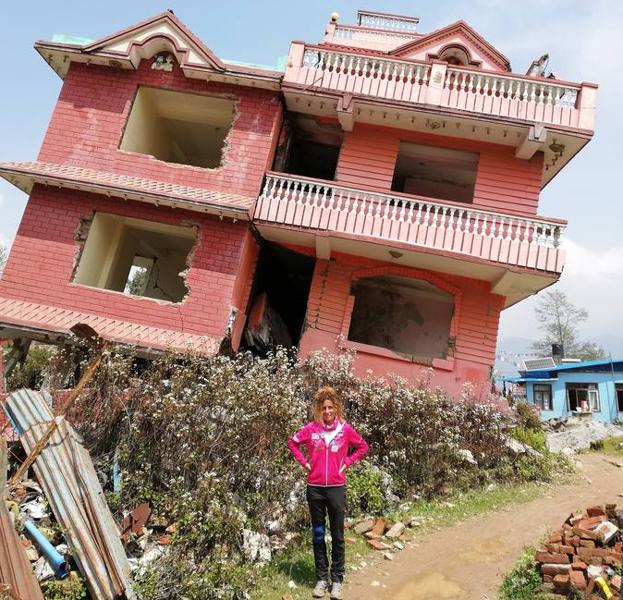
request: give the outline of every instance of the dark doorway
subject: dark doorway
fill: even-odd
[[[284,124],[283,141],[278,148],[273,168],[276,171],[318,179],[334,180],[340,151],[343,139],[343,132],[338,125],[326,122],[308,115],[290,113]]]
[[[615,388],[617,400],[618,411],[619,413],[623,413],[623,384],[615,384]]]
[[[261,248],[252,291],[248,320],[244,338],[246,346],[261,353],[265,352],[277,346],[298,346],[302,334],[315,263],[315,258],[293,251],[271,242],[263,240]]]

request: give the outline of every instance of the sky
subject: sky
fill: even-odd
[[[623,241],[617,225],[623,223],[623,203],[619,184],[622,134],[621,103],[623,88],[619,57],[623,55],[623,3],[618,0],[524,0],[518,3],[499,0],[447,0],[412,2],[401,0],[368,0],[362,5],[354,1],[320,0],[310,3],[293,0],[176,1],[112,0],[101,2],[31,0],[27,2],[7,2],[2,8],[0,35],[2,42],[2,83],[0,87],[0,161],[35,160],[62,82],[31,46],[35,40],[51,40],[55,33],[98,39],[169,8],[221,58],[271,65],[287,53],[290,40],[320,41],[331,12],[338,11],[340,23],[354,23],[357,8],[421,17],[418,31],[426,33],[462,18],[511,60],[513,71],[524,74],[532,60],[547,52],[551,55],[548,69],[566,81],[599,83],[596,136],[541,193],[539,215],[569,220],[566,238],[567,264],[557,288],[567,293],[572,302],[589,310],[589,320],[580,330],[585,339],[606,334],[623,336],[623,311],[618,310],[623,293]],[[11,246],[27,200],[24,194],[0,179],[0,244]],[[535,296],[503,312],[499,337],[538,337],[534,316]]]

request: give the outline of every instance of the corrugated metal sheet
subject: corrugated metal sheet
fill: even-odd
[[[8,594],[11,598],[23,600],[43,600],[43,595],[13,524],[12,520],[4,501],[6,494],[6,464],[7,458],[6,443],[0,436],[0,593]]]
[[[130,568],[119,536],[118,529],[106,504],[105,497],[88,453],[84,448],[78,435],[63,417],[57,417],[58,428],[33,465],[34,471],[55,516],[65,533],[73,555],[87,581],[91,596],[97,600],[112,600],[119,598],[135,599],[130,578]],[[46,394],[30,390],[18,390],[7,397],[5,409],[16,426],[22,445],[29,454],[54,418],[50,408],[51,398]]]

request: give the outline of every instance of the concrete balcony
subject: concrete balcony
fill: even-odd
[[[593,84],[579,84],[541,78],[477,70],[472,68],[451,66],[444,62],[434,61],[430,63],[389,59],[324,49],[295,42],[290,53],[290,60],[285,73],[284,82],[341,92],[369,96],[383,100],[415,102],[491,116],[530,121],[552,125],[593,131],[594,126],[595,94]]]
[[[340,186],[332,182],[270,172],[267,176],[254,213],[254,222],[265,238],[280,242],[315,247],[317,256],[326,259],[334,252],[366,256],[395,263],[491,281],[493,292],[506,296],[509,305],[553,283],[562,271],[565,256],[560,244],[565,225],[564,221],[540,218],[527,218],[475,209],[466,204],[444,202],[401,194],[386,194]]]
[[[593,134],[597,86],[589,83],[580,84],[466,67],[455,67],[440,61],[421,62],[346,51],[328,50],[322,46],[293,42],[291,47],[283,82],[283,90],[289,110],[337,118],[347,132],[358,122],[423,131],[514,146],[518,158],[529,158],[538,150],[545,153],[543,181],[544,186],[587,142]]]

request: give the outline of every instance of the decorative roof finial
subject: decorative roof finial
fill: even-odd
[[[339,18],[339,13],[335,12],[332,12],[331,15],[330,20],[331,18],[331,23],[337,23]]]

